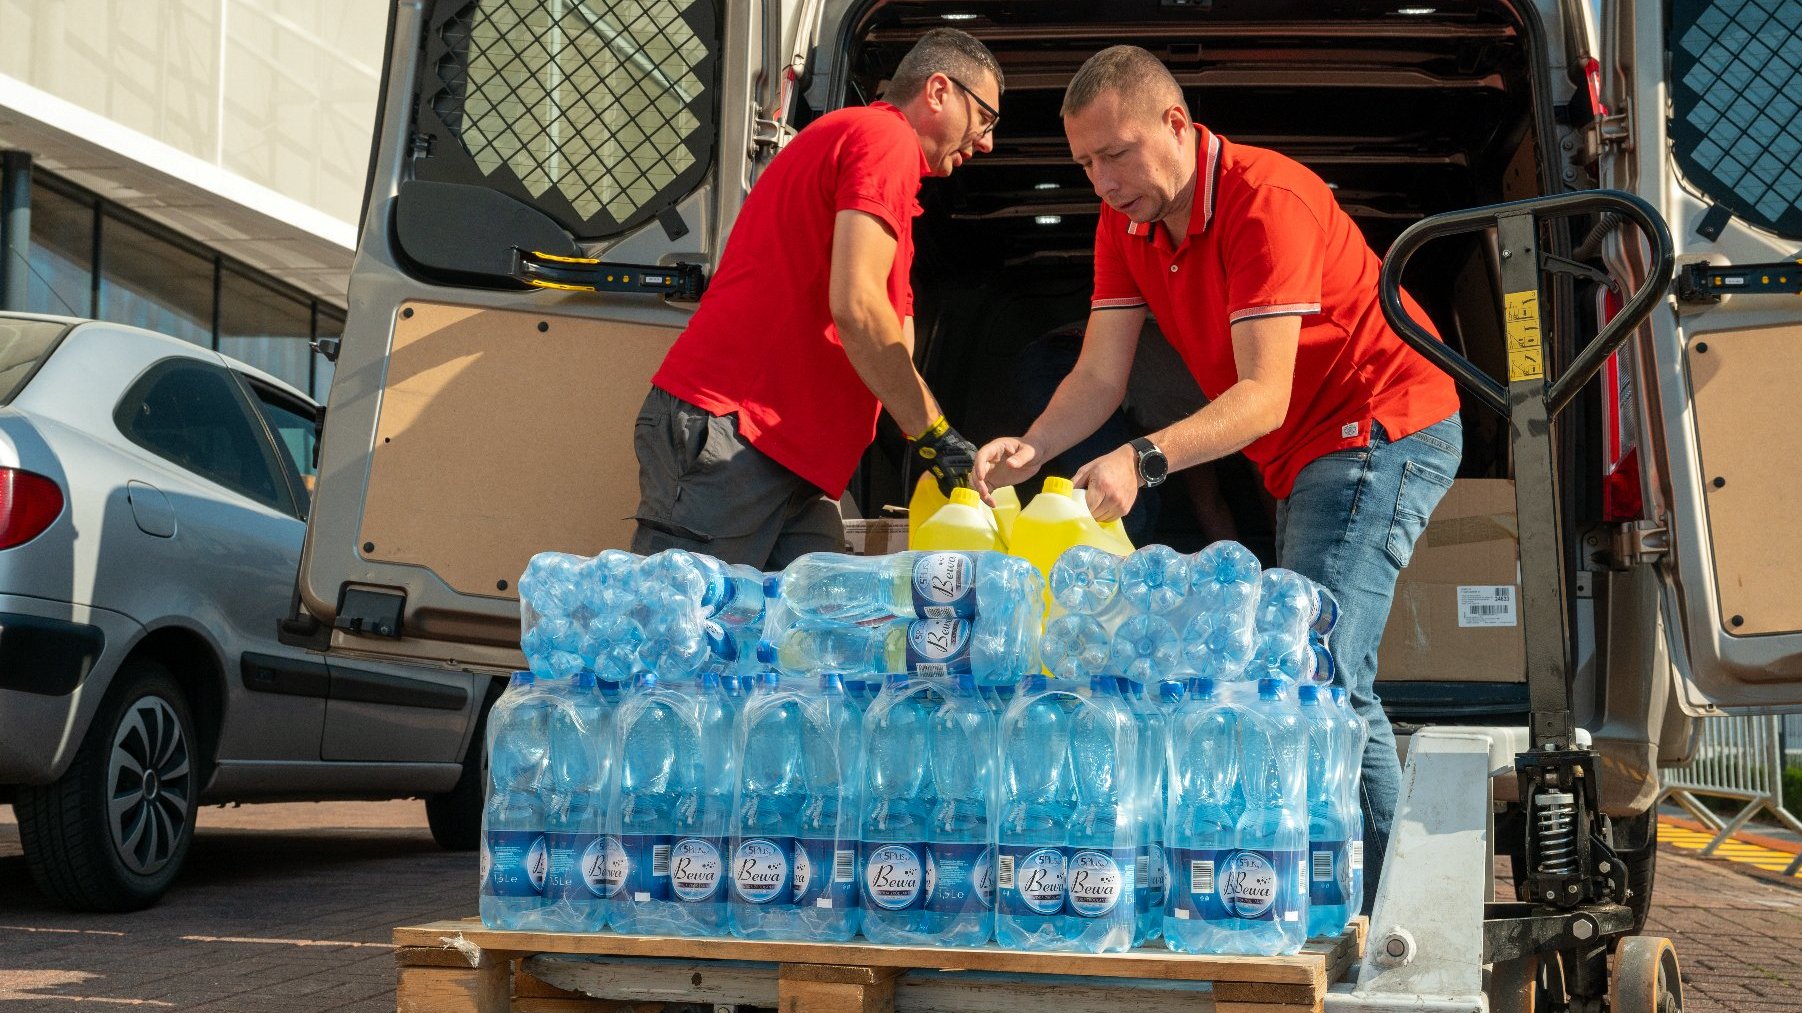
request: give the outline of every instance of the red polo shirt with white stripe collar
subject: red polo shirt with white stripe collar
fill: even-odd
[[[1453,381],[1402,342],[1383,319],[1378,296],[1379,260],[1323,180],[1302,165],[1276,152],[1234,143],[1198,125],[1198,187],[1187,235],[1173,238],[1161,222],[1142,226],[1103,204],[1095,244],[1094,309],[1147,306],[1210,400],[1238,382],[1230,325],[1245,320],[1286,314],[1302,317],[1289,411],[1280,427],[1244,448],[1274,497],[1287,498],[1302,467],[1326,453],[1369,445],[1372,421],[1381,423],[1389,440],[1398,440],[1453,415],[1460,405]],[[1426,321],[1425,314],[1405,291],[1404,300],[1416,320]]]

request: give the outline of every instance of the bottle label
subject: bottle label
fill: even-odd
[[[676,900],[686,903],[716,903],[724,900],[724,888],[722,843],[718,838],[682,837],[672,844],[670,854],[670,889]]]
[[[1233,852],[1221,867],[1217,879],[1220,901],[1229,916],[1243,920],[1297,922],[1304,917],[1306,890],[1299,879],[1307,852],[1302,850],[1280,851],[1241,849]]]
[[[1173,914],[1176,919],[1216,922],[1231,921],[1234,917],[1222,902],[1219,887],[1222,871],[1236,851],[1229,849],[1171,849],[1170,853],[1175,879]]]
[[[1166,906],[1169,894],[1169,879],[1168,854],[1161,844],[1153,843],[1147,850],[1148,865],[1147,876],[1147,890],[1149,898],[1149,904],[1152,908],[1161,909]]]
[[[976,612],[975,563],[973,555],[962,552],[927,552],[916,559],[913,572],[913,598],[916,615],[924,619],[973,618]]]
[[[909,672],[920,676],[942,678],[953,675],[972,674],[970,624],[961,619],[922,619],[909,624],[906,645],[906,664]]]
[[[604,896],[592,888],[585,875],[586,860],[589,852],[601,839],[600,835],[590,834],[551,832],[546,834],[547,868],[543,892],[543,896],[550,900],[577,902],[590,901]]]
[[[582,859],[582,876],[589,891],[602,898],[610,898],[618,896],[624,888],[629,862],[625,851],[616,837],[602,836],[591,842],[584,851]]]
[[[744,901],[755,904],[765,904],[792,897],[790,859],[793,843],[788,839],[752,838],[739,843],[733,854],[732,885],[735,895]]]
[[[1066,894],[1069,913],[1085,918],[1103,918],[1114,912],[1123,896],[1130,896],[1133,891],[1136,850],[1132,848],[1106,850],[1096,849],[1073,849],[1068,864]]]
[[[1364,841],[1360,838],[1349,841],[1349,864],[1352,872],[1361,872],[1364,867],[1363,855],[1364,849]]]
[[[925,879],[924,844],[877,844],[866,841],[863,862],[864,898],[870,905],[888,911],[916,910],[923,906],[925,894]]]
[[[930,843],[926,852],[926,908],[931,911],[948,914],[987,911],[993,907],[995,890],[993,852],[989,845],[978,843]]]
[[[625,882],[625,899],[638,903],[668,901],[671,897],[670,874],[670,838],[666,835],[621,835],[619,840],[627,858],[627,870]]]
[[[996,879],[1000,908],[1003,913],[1020,916],[1059,914],[1063,910],[1067,863],[1063,849],[1055,846],[1004,845],[998,851]]]
[[[1352,870],[1346,841],[1342,840],[1310,841],[1308,856],[1309,901],[1311,905],[1338,906],[1346,904],[1351,891]]]
[[[793,890],[795,903],[800,907],[835,910],[849,910],[856,907],[856,842],[835,840],[831,837],[797,840],[794,858]]]
[[[532,897],[542,895],[548,863],[545,835],[539,830],[490,830],[484,835],[481,859],[483,895],[499,897]]]

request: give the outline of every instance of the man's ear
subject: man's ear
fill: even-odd
[[[1164,121],[1174,136],[1179,139],[1183,136],[1183,132],[1190,126],[1189,118],[1186,111],[1181,104],[1169,106],[1164,113]]]
[[[939,73],[935,73],[928,78],[922,93],[926,100],[930,110],[936,113],[942,112],[951,90],[953,86],[946,75]]]

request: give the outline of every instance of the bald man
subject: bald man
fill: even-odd
[[[1061,112],[1070,149],[1103,201],[1095,242],[1092,306],[1078,364],[1024,436],[997,439],[979,450],[974,475],[978,490],[1014,484],[1094,431],[1122,401],[1142,321],[1151,313],[1210,401],[1186,419],[1092,459],[1075,475],[1098,519],[1111,519],[1131,508],[1140,488],[1160,484],[1169,473],[1244,450],[1277,503],[1276,546],[1280,563],[1330,588],[1343,608],[1332,646],[1339,665],[1335,677],[1370,726],[1361,787],[1366,843],[1365,911],[1374,898],[1401,777],[1393,733],[1374,690],[1378,648],[1400,569],[1457,470],[1463,444],[1453,381],[1400,341],[1385,322],[1377,300],[1378,259],[1320,177],[1282,154],[1231,142],[1193,120],[1173,75],[1145,49],[1118,45],[1092,56],[1069,83]],[[1416,320],[1426,318],[1411,298],[1405,300]]]

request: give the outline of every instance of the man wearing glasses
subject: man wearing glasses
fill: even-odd
[[[976,449],[950,426],[913,363],[912,228],[921,178],[947,175],[978,152],[991,150],[1003,80],[996,58],[974,37],[950,28],[929,31],[898,64],[881,102],[830,112],[802,130],[765,169],[736,219],[716,272],[695,313],[656,373],[634,429],[642,492],[632,549],[645,554],[677,546],[764,569],[778,569],[806,551],[840,551],[844,535],[837,504],[885,409],[908,437],[911,454],[946,489],[967,483]]]

